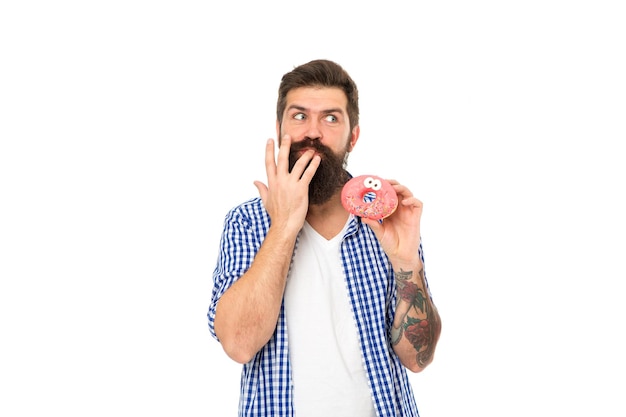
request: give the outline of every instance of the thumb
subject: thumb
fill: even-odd
[[[254,184],[257,189],[262,200],[265,205],[266,202],[267,195],[268,191],[268,187],[265,184],[260,181],[254,181]]]
[[[362,217],[361,219],[362,223],[370,227],[377,236],[381,232],[382,228],[382,225],[380,221]]]

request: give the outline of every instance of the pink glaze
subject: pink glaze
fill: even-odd
[[[398,204],[397,194],[389,182],[375,175],[362,175],[353,178],[346,183],[342,189],[341,198],[344,208],[356,216],[377,220],[390,216],[396,209]],[[364,196],[369,193],[373,193],[377,196],[370,202],[364,202]]]

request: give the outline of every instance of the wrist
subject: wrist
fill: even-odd
[[[399,260],[401,259],[390,260],[392,268],[395,273],[406,273],[408,272],[415,273],[423,268],[421,259],[418,257],[414,259]]]

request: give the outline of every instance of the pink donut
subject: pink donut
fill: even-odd
[[[341,195],[341,200],[345,209],[356,216],[377,220],[387,217],[395,211],[398,205],[398,199],[395,191],[389,182],[375,175],[361,175],[351,179],[344,185]],[[365,202],[364,197],[371,192],[376,197],[370,202]]]

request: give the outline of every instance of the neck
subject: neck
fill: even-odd
[[[318,233],[328,239],[330,239],[337,235],[343,228],[349,215],[341,203],[341,194],[339,191],[326,203],[319,205],[309,205],[306,220]]]

